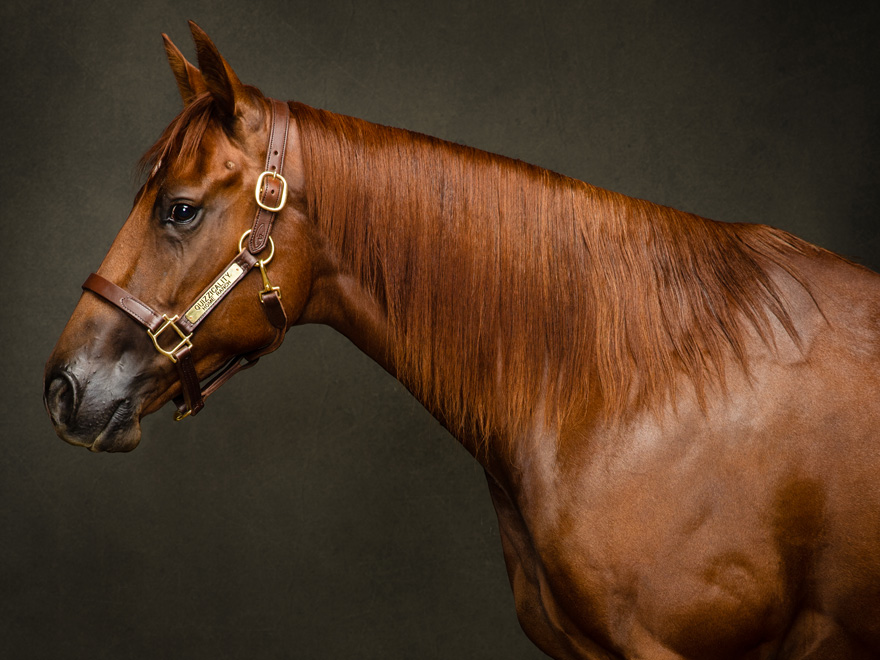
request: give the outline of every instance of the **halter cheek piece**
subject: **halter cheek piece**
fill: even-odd
[[[255,190],[257,209],[252,228],[244,233],[239,242],[237,255],[187,309],[182,316],[161,314],[125,290],[99,275],[92,272],[81,287],[98,295],[118,308],[144,327],[158,352],[170,359],[177,367],[183,393],[173,399],[177,406],[176,421],[198,413],[204,406],[204,400],[238,372],[254,366],[260,357],[277,349],[283,340],[289,321],[281,303],[280,287],[270,285],[266,269],[274,254],[274,244],[270,235],[275,216],[285,205],[287,197],[287,183],[282,175],[289,125],[289,109],[285,103],[271,99],[272,116],[265,170],[258,178]],[[236,356],[218,371],[203,388],[193,363],[191,338],[196,328],[220,302],[255,267],[259,268],[263,283],[259,296],[268,321],[276,330],[276,336],[270,344],[253,352]],[[267,258],[257,258],[267,245],[271,248]],[[248,246],[242,245],[248,237]]]

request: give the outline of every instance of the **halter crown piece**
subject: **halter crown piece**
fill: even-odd
[[[270,233],[277,213],[284,208],[287,198],[287,183],[282,175],[290,117],[289,109],[284,102],[271,99],[272,116],[265,170],[258,178],[255,190],[257,210],[252,227],[243,234],[239,242],[237,255],[184,312],[182,316],[161,314],[122,288],[92,272],[81,287],[96,294],[122,311],[145,328],[157,351],[171,360],[177,367],[183,393],[173,399],[177,407],[175,421],[198,413],[205,405],[204,400],[238,372],[254,366],[260,357],[277,349],[283,341],[289,320],[281,303],[281,288],[271,285],[265,268],[273,257],[275,249]],[[271,343],[253,352],[236,356],[214,374],[203,388],[194,366],[191,351],[193,347],[191,339],[197,327],[219,303],[255,266],[259,268],[263,283],[259,296],[268,321],[276,330],[276,336]],[[269,256],[262,259],[257,257],[269,244]],[[169,337],[178,343],[168,348]]]

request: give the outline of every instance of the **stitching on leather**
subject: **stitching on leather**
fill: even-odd
[[[120,305],[129,313],[136,318],[142,323],[147,326],[151,324],[140,315],[126,305],[126,302],[129,301],[133,303],[140,304],[132,298],[128,297],[123,297],[120,301]],[[145,305],[141,304],[139,305],[143,308],[145,308]]]
[[[267,212],[264,220],[264,209],[259,207],[254,221],[252,234],[249,241],[249,246],[254,249],[258,248],[263,249],[268,241],[269,229],[276,214]],[[280,104],[273,100],[272,105],[272,117],[269,142],[267,151],[266,170],[270,167],[275,146],[276,134],[276,126],[280,123],[278,119],[280,115],[277,111]],[[289,130],[289,107],[285,107],[288,117],[284,127],[288,129],[284,132],[277,171],[280,175],[284,162],[284,152],[286,148],[287,134]],[[268,196],[269,187],[265,186],[261,200],[265,203]],[[266,227],[265,233],[260,231],[262,226]]]
[[[274,142],[274,138],[276,122],[276,110],[277,110],[275,101],[273,100],[271,105],[272,109],[272,119],[270,131],[270,135],[268,148],[267,153],[266,169],[270,168],[269,167],[272,156],[272,149]]]
[[[283,167],[286,150],[286,146],[288,138],[289,130],[289,122],[290,120],[288,115],[288,120],[285,124],[285,129],[284,134],[282,137],[282,142],[279,163],[279,173]],[[289,116],[289,107],[285,107],[285,108]]]

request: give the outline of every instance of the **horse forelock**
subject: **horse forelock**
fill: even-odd
[[[139,169],[142,174],[146,174],[151,180],[170,168],[179,160],[193,158],[198,151],[209,125],[216,115],[216,109],[210,93],[204,92],[187,104],[165,129],[156,142],[139,160]]]
[[[797,342],[797,334],[786,305],[766,267],[776,263],[797,277],[791,257],[811,247],[786,233],[763,226],[720,223],[611,192],[517,161],[421,135],[294,104],[293,109],[301,127],[310,211],[355,275],[386,305],[398,376],[424,401],[463,431],[510,437],[526,429],[540,405],[549,424],[559,424],[588,407],[609,419],[623,419],[633,402],[656,402],[673,395],[682,373],[691,380],[702,403],[708,383],[723,383],[725,366],[731,357],[747,369],[746,335],[750,327],[767,339],[774,316]]]

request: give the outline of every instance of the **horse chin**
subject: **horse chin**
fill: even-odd
[[[130,452],[138,446],[141,436],[141,430],[139,421],[132,417],[126,423],[122,424],[115,423],[112,417],[108,425],[88,447],[91,452]]]

